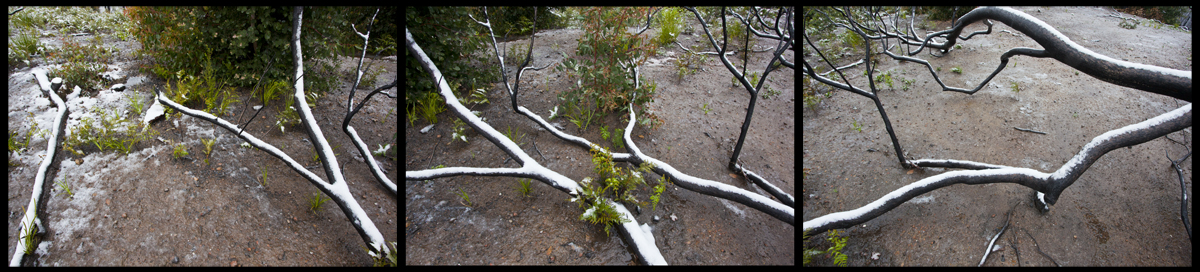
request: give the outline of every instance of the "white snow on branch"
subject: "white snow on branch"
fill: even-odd
[[[1191,78],[1192,72],[1136,63],[1119,60],[1100,54],[1094,52],[1072,41],[1055,28],[1040,20],[1023,12],[1007,7],[1002,7],[998,9],[1011,13],[1037,25],[1053,35],[1058,39],[1062,41],[1073,49],[1085,54],[1101,60],[1113,63],[1117,65],[1133,69],[1137,69],[1151,71],[1170,76]]]
[[[910,191],[927,187],[935,184],[947,179],[958,177],[973,177],[992,176],[1012,174],[1022,174],[1045,180],[1049,177],[1049,174],[1039,172],[1031,169],[1021,168],[1006,168],[1004,169],[968,170],[948,172],[923,179],[905,186],[893,191],[877,200],[857,209],[829,214],[804,222],[802,228],[807,229],[818,228],[834,222],[850,220],[862,217],[869,212],[881,208],[888,202],[901,197]]]
[[[1069,174],[1074,172],[1075,168],[1081,167],[1088,154],[1099,145],[1109,141],[1113,138],[1121,135],[1145,129],[1157,125],[1190,113],[1193,104],[1190,103],[1174,110],[1142,122],[1126,126],[1119,129],[1109,131],[1096,137],[1081,149],[1079,153],[1055,172],[1053,174],[1052,178],[1057,179],[1065,178]]]

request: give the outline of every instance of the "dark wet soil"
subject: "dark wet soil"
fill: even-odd
[[[315,212],[309,210],[309,201],[318,190],[276,158],[257,150],[238,147],[244,141],[210,123],[186,116],[153,123],[152,128],[159,131],[164,141],[187,144],[189,156],[174,160],[170,145],[157,139],[137,144],[129,155],[90,148],[82,149],[89,154],[81,157],[61,151],[52,168],[54,180],[68,183],[75,196],[71,197],[51,189],[53,182],[47,181],[40,215],[49,229],[35,258],[24,265],[45,266],[297,266],[365,266],[373,264],[362,239],[334,202],[328,201]],[[358,59],[341,58],[342,85],[320,99],[313,111],[336,153],[351,192],[388,242],[398,241],[396,197],[372,177],[348,138],[339,128],[345,112],[345,102],[352,81],[347,79]],[[301,126],[288,127],[284,133],[274,125],[283,100],[273,100],[256,118],[246,131],[279,148],[299,162],[314,167],[312,148]],[[351,123],[372,150],[390,143],[395,147],[396,100],[376,95]],[[134,41],[122,41],[103,33],[104,44],[121,50],[116,60],[127,79],[141,77],[145,82],[131,85],[113,104],[99,104],[107,111],[125,111],[132,95],[139,95],[148,108],[152,91],[165,84],[157,76],[138,73],[137,66],[145,61],[130,54],[141,45]],[[9,256],[13,255],[21,209],[28,203],[30,189],[40,158],[30,153],[17,157],[24,166],[9,167]],[[21,128],[27,111],[48,115],[55,111],[51,106],[10,103],[18,99],[44,100],[31,80],[13,81],[29,71],[27,67],[10,72],[9,129]],[[376,82],[363,85],[378,86],[396,79],[395,60],[376,62],[374,67],[385,69]],[[397,178],[394,151],[376,158],[394,182]],[[240,102],[233,105],[233,114],[220,117],[230,120],[248,120],[255,113]],[[211,156],[205,156],[200,139],[216,139]],[[47,142],[44,138],[32,141],[30,148],[44,154]],[[236,89],[243,99],[252,101],[249,88]],[[142,118],[131,111],[121,117],[139,122]],[[359,89],[355,102],[365,99],[366,91]],[[259,185],[264,168],[267,173],[266,186]],[[325,178],[317,167],[308,169]],[[58,38],[42,38],[47,43]],[[20,99],[13,96],[39,96]],[[41,122],[42,130],[51,126]]]
[[[406,264],[632,264],[638,262],[618,235],[607,236],[602,227],[579,220],[582,209],[567,200],[567,194],[535,181],[529,198],[518,193],[518,178],[463,176],[426,181],[406,181]],[[633,132],[634,141],[642,151],[689,174],[767,195],[741,177],[735,177],[725,168],[743,121],[749,96],[743,87],[730,87],[730,73],[716,58],[709,58],[700,73],[677,80],[672,60],[661,66],[645,66],[641,73],[658,84],[659,98],[649,105],[666,123],[653,131],[638,125]],[[636,222],[649,224],[663,256],[669,264],[794,264],[794,227],[743,205],[670,186],[655,211],[644,207]],[[788,193],[794,193],[794,73],[790,70],[772,72],[766,83],[783,93],[766,100],[759,98],[742,155],[742,163]],[[507,93],[500,84],[494,84],[487,94],[492,103],[474,106],[493,128],[505,133],[509,127],[523,135],[517,141],[523,150],[544,166],[576,180],[595,175],[588,150],[561,141],[524,116],[514,113]],[[520,167],[477,132],[468,132],[469,142],[451,141],[453,114],[441,113],[436,126],[427,135],[418,132],[428,124],[422,120],[406,129],[406,170],[428,169],[438,165],[482,167]],[[556,95],[570,85],[565,76],[549,69],[524,73],[518,103],[545,118],[557,103]],[[571,28],[539,31],[534,46],[532,67],[561,62],[561,52],[573,57],[582,30]],[[557,118],[550,122],[560,124],[570,133],[611,149],[613,144],[601,137],[596,123],[584,131],[566,120]],[[627,120],[615,114],[602,118],[609,131],[625,127]],[[751,70],[761,72],[770,53],[751,53]],[[685,35],[679,39],[686,46],[697,44],[701,36]],[[664,59],[668,51],[678,56],[685,52],[673,46],[652,59]],[[761,38],[755,42],[759,50],[776,44]],[[637,192],[639,199],[648,199],[649,191],[644,187]],[[459,196],[460,189],[470,197],[470,207]],[[692,14],[685,17],[702,33]],[[653,28],[643,35],[654,37],[658,31]],[[506,45],[529,42],[525,39],[501,44]],[[700,109],[708,103],[709,113]],[[784,56],[793,58],[792,50]]]
[[[957,185],[930,192],[862,225],[846,229],[850,241],[844,250],[851,266],[970,266],[979,264],[988,242],[1005,223],[1005,212],[1016,206],[1010,227],[997,241],[1004,249],[989,256],[987,266],[1048,266],[1056,264],[1067,266],[1187,266],[1192,264],[1192,247],[1180,218],[1180,181],[1164,154],[1178,159],[1191,149],[1191,128],[1168,135],[1182,144],[1161,138],[1136,146],[1114,150],[1100,159],[1066,191],[1046,215],[1030,206],[1033,190],[1015,184]],[[879,71],[890,72],[896,79],[916,80],[907,91],[899,80],[894,87],[883,87],[879,92],[901,145],[911,158],[957,159],[1030,168],[1053,173],[1091,139],[1107,131],[1140,122],[1187,104],[1169,97],[1113,85],[1088,76],[1054,60],[1017,57],[987,87],[973,95],[941,91],[925,66],[881,59]],[[945,172],[946,168],[907,171],[899,165],[879,114],[872,100],[843,91],[835,91],[815,109],[804,109],[804,220],[861,207],[904,185]],[[1017,9],[1043,20],[1079,44],[1101,54],[1128,61],[1191,71],[1192,34],[1167,28],[1157,29],[1143,24],[1135,29],[1121,28],[1109,8],[1037,7]],[[991,35],[978,35],[940,59],[923,52],[920,57],[943,69],[940,75],[950,86],[973,88],[997,67],[1001,53],[1013,47],[1042,48],[1025,35],[1016,36],[1000,30],[1016,31],[997,23]],[[1191,192],[1192,159],[1182,162],[1186,191]],[[858,87],[866,85],[861,66],[846,73]],[[814,238],[809,247],[828,248],[830,243]],[[813,265],[828,266],[833,262],[821,255]],[[1046,135],[1016,131],[1013,127],[1043,131]],[[982,23],[967,27],[972,31],[986,29]],[[1020,87],[1020,93],[1009,90],[1014,82]],[[962,74],[948,72],[952,67],[962,68]],[[950,23],[940,22],[937,29],[945,29]],[[852,128],[853,122],[861,125],[861,132]],[[843,60],[843,65],[863,56]],[[1185,204],[1191,211],[1191,197]]]

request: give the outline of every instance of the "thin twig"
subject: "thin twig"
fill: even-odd
[[[544,155],[542,155],[536,146],[536,141],[532,141],[534,149],[538,152],[539,156],[541,156],[545,162],[549,160],[545,158]]]
[[[1045,135],[1048,133],[1033,130],[1029,129],[1025,129],[1017,127],[1014,127],[1014,129],[1021,131],[1023,131],[1028,132],[1041,134]]]
[[[996,240],[1003,234],[1009,225],[1011,218],[1011,214],[1013,209],[1022,202],[1018,202],[1018,204],[1013,206],[1006,214],[1006,222],[1003,228],[991,240],[985,251],[985,253],[978,266],[982,266],[986,261],[988,256],[992,250]]]
[[[1033,236],[1028,233],[1028,231],[1023,228],[1022,228],[1029,237],[1033,240],[1036,250],[1041,254],[1052,261],[1055,265],[1061,267],[1061,265],[1057,263],[1054,259],[1047,254],[1040,250],[1040,247]]]

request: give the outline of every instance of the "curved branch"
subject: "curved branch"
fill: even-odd
[[[1191,92],[1192,88],[1191,72],[1119,60],[1096,53],[1072,41],[1047,23],[1020,11],[1010,8],[980,7],[964,15],[949,33],[951,37],[956,37],[965,26],[977,21],[988,19],[997,20],[1032,38],[1046,50],[1048,56],[1076,69],[1104,81],[1118,85],[1169,96],[1191,102],[1192,98]],[[957,42],[951,38],[944,46],[951,47]]]
[[[659,174],[673,178],[674,183],[686,189],[703,194],[734,201],[763,212],[787,223],[794,225],[794,208],[785,205],[758,194],[733,186],[718,182],[694,177],[677,170],[669,164],[648,156],[641,152],[632,139],[632,132],[636,119],[632,104],[630,110],[630,120],[625,130],[624,138],[627,148],[633,155],[631,159],[634,163],[639,165],[645,162],[654,163],[654,171]]]
[[[877,200],[857,209],[829,214],[804,222],[804,230],[810,234],[818,234],[831,229],[845,228],[866,222],[895,208],[916,196],[944,187],[956,184],[1016,183],[1044,193],[1045,201],[1050,204],[1055,204],[1060,194],[1085,172],[1095,161],[1108,152],[1118,148],[1140,144],[1191,126],[1191,103],[1182,107],[1142,122],[1130,125],[1101,134],[1085,145],[1079,153],[1055,172],[1049,174],[1026,168],[1019,168],[960,161],[938,160],[913,161],[926,166],[939,165],[966,165],[974,168],[985,167],[995,169],[955,171],[929,177],[902,187]]]
[[[26,239],[23,234],[29,232],[24,229],[37,226],[40,233],[46,229],[41,226],[40,219],[35,219],[38,209],[38,204],[49,172],[58,152],[59,140],[63,135],[64,122],[69,112],[68,108],[65,103],[54,91],[62,82],[57,78],[53,84],[49,81],[45,70],[41,68],[35,68],[31,72],[35,77],[43,94],[47,96],[59,110],[47,146],[47,154],[38,167],[32,189],[30,201],[21,217],[19,241]],[[25,243],[18,242],[14,252],[14,256],[9,266],[20,266],[25,254]]]
[[[460,103],[438,69],[415,41],[406,27],[406,44],[410,51],[435,80],[439,91],[453,113],[486,138],[514,158],[523,167],[518,169],[492,169],[459,167],[413,171],[406,171],[406,180],[418,180],[459,175],[516,176],[536,179],[573,196],[578,196],[581,189],[575,181],[556,172],[543,167],[525,153],[512,141],[473,114]],[[662,265],[667,264],[652,239],[646,239],[642,228],[638,227],[635,217],[620,205],[614,205],[621,214],[632,221],[621,225],[618,229],[641,259],[649,264]],[[525,107],[521,106],[514,109],[538,121],[548,128],[552,128]]]

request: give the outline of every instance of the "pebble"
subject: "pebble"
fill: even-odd
[[[653,216],[653,218],[652,218],[654,222],[656,222],[660,221],[660,217],[656,215],[657,216]]]
[[[994,245],[992,252],[1003,251],[1002,245]]]
[[[177,264],[179,263],[179,259],[178,257],[174,257],[172,262],[173,264]]]
[[[670,217],[672,221],[676,221],[677,219],[676,215],[674,214],[673,213]]]

